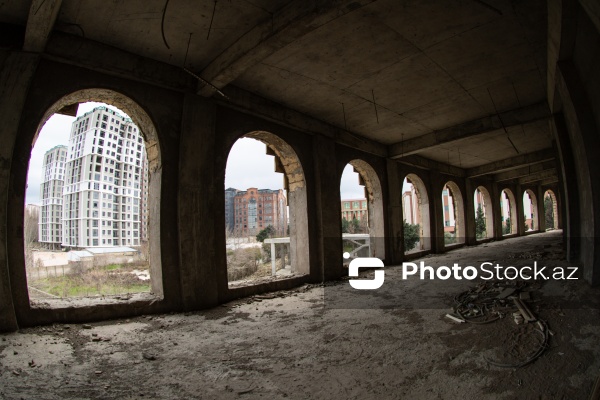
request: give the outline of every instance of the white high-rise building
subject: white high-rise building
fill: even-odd
[[[138,129],[131,120],[105,107],[100,106],[76,119],[73,123],[69,140],[63,196],[63,220],[62,245],[66,247],[86,247],[139,246],[146,237],[147,169],[145,145]]]
[[[40,208],[38,228],[39,230],[39,241],[47,247],[54,248],[60,248],[62,240],[62,214],[63,188],[65,173],[65,166],[67,158],[67,146],[60,145],[52,148],[45,153],[42,166],[43,170],[43,178],[40,188],[42,204]]]

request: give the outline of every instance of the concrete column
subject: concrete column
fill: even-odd
[[[544,232],[546,229],[545,217],[544,196],[544,191],[541,185],[537,185],[535,193],[537,200],[537,208],[536,212],[538,216],[538,226],[536,227],[540,232]]]
[[[185,311],[218,305],[220,290],[224,292],[227,287],[226,254],[224,246],[225,240],[224,201],[223,182],[216,182],[214,161],[215,151],[215,105],[209,101],[189,93],[185,98],[182,120],[180,156],[179,225],[182,304]]]
[[[0,147],[0,193],[2,193],[2,204],[6,205],[10,195],[8,191],[15,140],[18,134],[19,124],[22,114],[24,102],[28,94],[28,90],[40,60],[39,56],[31,53],[13,52],[4,55],[0,59],[4,59],[0,73],[0,122],[0,139],[2,143]],[[13,299],[9,267],[7,255],[7,248],[4,244],[0,249],[0,305],[0,331],[12,331],[18,328]],[[9,216],[7,207],[0,207],[0,242],[6,244],[9,232],[7,232],[7,220]],[[23,241],[23,231],[21,223],[19,231],[9,233],[19,235]],[[25,274],[23,265],[21,273]],[[20,294],[27,297],[26,293]]]
[[[563,230],[564,248],[567,261],[577,261],[579,256],[580,236],[579,193],[574,158],[573,160],[571,145],[564,117],[560,114],[555,114],[551,123],[551,127],[557,148],[559,159],[559,166],[558,170],[559,180],[559,189],[555,194],[559,203],[559,228]]]
[[[336,279],[347,273],[343,267],[341,232],[341,221],[340,186],[336,158],[336,144],[332,139],[314,135],[313,140],[314,174],[316,205],[314,212],[310,213],[311,217],[315,215],[316,229],[316,250],[315,255],[317,259],[316,265],[320,271],[319,279],[326,280]]]
[[[432,253],[441,253],[445,252],[444,229],[444,214],[441,189],[443,184],[443,179],[437,172],[433,171],[430,174],[431,185],[430,183],[430,200],[431,208],[430,206],[431,224],[431,249]]]
[[[562,100],[566,128],[571,146],[575,167],[579,198],[577,206],[579,210],[581,243],[580,248],[580,259],[583,264],[583,276],[592,285],[600,284],[600,217],[597,212],[600,208],[600,171],[597,167],[597,156],[600,152],[600,139],[595,119],[596,113],[600,112],[600,103],[592,104],[576,67],[571,61],[565,61],[557,63],[557,90]]]
[[[387,202],[388,206],[387,220],[388,226],[388,233],[386,259],[389,264],[398,264],[402,262],[404,257],[403,223],[402,192],[402,177],[399,170],[397,162],[388,158],[386,161],[388,194]]]
[[[491,186],[491,191],[490,195],[493,206],[492,208],[493,212],[494,239],[499,240],[503,238],[502,230],[502,216],[500,206],[500,197],[501,191],[500,191],[496,182],[493,182]]]
[[[273,241],[271,244],[271,250],[272,276],[275,276],[276,274],[276,249],[275,244]]]
[[[515,187],[514,196],[515,194],[515,211],[517,214],[517,233],[519,236],[523,236],[526,230],[525,227],[525,219],[523,201],[523,197],[524,193],[521,185],[517,184]]]
[[[472,182],[472,180],[467,178],[465,181],[465,194],[464,198],[465,216],[465,230],[464,228],[465,236],[465,245],[475,245],[477,242],[476,238],[475,215],[475,211],[474,194],[475,188]]]

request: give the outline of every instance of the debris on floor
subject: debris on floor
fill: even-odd
[[[540,284],[514,280],[516,281],[483,282],[474,287],[454,297],[453,314],[446,314],[446,317],[456,322],[465,322],[473,324],[489,324],[511,316],[516,328],[509,334],[508,349],[505,349],[506,359],[501,361],[494,360],[484,356],[485,361],[490,365],[503,368],[517,368],[525,366],[539,358],[548,347],[550,333],[547,322],[536,317],[524,300],[531,301],[531,293],[539,288]]]

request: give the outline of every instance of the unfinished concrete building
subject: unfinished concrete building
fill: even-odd
[[[84,323],[175,312],[197,312],[250,296],[345,278],[341,237],[340,177],[346,164],[353,164],[366,188],[370,234],[377,243],[372,253],[390,267],[420,257],[474,251],[495,243],[546,239],[545,218],[539,218],[532,232],[526,232],[522,196],[527,192],[538,216],[544,216],[544,196],[549,190],[566,262],[581,266],[580,290],[592,290],[600,281],[600,174],[597,164],[600,145],[600,7],[596,0],[409,0],[369,0],[137,1],[7,0],[0,3],[0,192],[3,197],[0,213],[0,330],[11,332],[45,324]],[[31,147],[44,123],[56,112],[74,116],[79,102],[102,101],[124,110],[141,130],[148,157],[148,229],[152,293],[146,296],[38,306],[29,301],[23,243],[26,179]],[[229,150],[241,136],[261,140],[276,158],[276,170],[285,174],[290,210],[291,255],[297,272],[293,277],[233,288],[227,285],[224,176]],[[422,231],[419,252],[404,254],[402,183],[407,176],[415,188]],[[450,186],[455,204],[456,234],[464,243],[445,246],[442,189]],[[476,236],[474,193],[484,199],[485,234]],[[243,389],[230,383],[224,393],[257,395],[262,389]],[[503,198],[511,209],[508,228],[499,208]],[[597,352],[585,361],[588,375],[598,364]],[[459,387],[466,399],[478,388],[475,383]],[[555,390],[564,398],[583,398],[582,392]],[[310,358],[291,358],[285,365],[300,365]],[[553,387],[556,378],[538,386],[540,391]],[[348,334],[347,340],[359,343],[364,336]],[[226,344],[229,330],[215,330]],[[165,384],[154,397],[169,396]],[[591,384],[587,375],[581,389],[589,392]],[[314,396],[333,396],[333,392],[314,392]],[[421,380],[416,372],[405,384]],[[205,395],[217,395],[207,383]],[[116,398],[120,396],[95,394],[91,397]],[[268,323],[259,335],[270,335]],[[588,312],[586,322],[598,315]],[[326,341],[339,337],[331,332]]]

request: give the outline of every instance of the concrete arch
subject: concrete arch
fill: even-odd
[[[544,192],[544,207],[545,215],[549,211],[546,208],[546,203],[545,201],[546,197],[549,197],[551,201],[551,211],[553,218],[553,226],[546,226],[546,229],[559,229],[558,203],[557,198],[554,192],[550,188]]]
[[[368,210],[368,222],[370,241],[370,252],[372,257],[377,257],[381,259],[385,259],[385,251],[384,234],[385,236],[384,223],[383,199],[381,183],[376,172],[370,164],[363,160],[355,159],[347,163],[353,166],[354,170],[360,175],[365,186],[365,194],[367,198]]]
[[[525,216],[525,221],[529,228],[525,230],[538,231],[539,229],[539,225],[538,206],[537,199],[533,191],[529,189],[526,189],[523,194],[523,206],[525,211],[525,206],[527,202],[527,197],[529,197],[530,205],[529,203],[530,210],[530,214]],[[526,222],[530,218],[531,223]]]
[[[448,188],[452,199],[452,204],[454,219],[454,231],[455,243],[459,244],[465,242],[466,233],[465,226],[464,202],[463,197],[461,191],[459,187],[456,183],[452,181],[447,181],[443,188]]]
[[[416,221],[415,221],[420,227],[420,240],[416,250],[427,250],[431,249],[431,230],[430,223],[429,200],[426,187],[422,179],[413,173],[410,173],[404,178],[413,185],[415,198],[411,201],[410,206],[412,207],[416,205],[415,209],[413,210]],[[407,206],[403,195],[403,207]],[[405,209],[404,215],[406,220],[407,213]]]
[[[99,102],[112,105],[124,111],[138,127],[145,143],[148,162],[148,217],[147,226],[149,251],[148,255],[151,281],[151,291],[154,296],[163,298],[163,277],[160,234],[161,226],[160,210],[162,173],[161,153],[155,124],[143,107],[126,95],[113,90],[101,88],[87,88],[66,94],[52,104],[45,112],[36,129],[31,146],[36,142],[43,127],[50,117],[66,107],[88,102]]]
[[[274,153],[283,169],[289,210],[290,254],[290,263],[292,267],[292,272],[300,274],[309,274],[309,245],[307,201],[306,182],[302,166],[297,154],[289,144],[278,136],[270,132],[264,131],[252,131],[241,136],[254,139],[263,143]]]
[[[478,204],[481,204],[485,222],[485,228],[484,237],[477,238],[477,234],[476,236],[477,240],[485,239],[494,237],[494,228],[493,207],[493,203],[490,195],[488,190],[484,186],[480,186],[476,188],[474,193],[475,217],[477,217],[477,212]]]
[[[506,188],[501,191],[500,205],[502,225],[502,229],[503,235],[518,234],[518,224],[517,207],[515,198],[513,193],[510,189]],[[506,233],[504,233],[505,226],[507,226],[505,216],[510,222],[509,228],[510,230]],[[507,209],[505,210],[505,206]]]
[[[112,105],[122,110],[131,117],[133,121],[139,128],[145,140],[149,165],[149,169],[153,172],[161,169],[161,159],[158,138],[154,122],[142,107],[136,102],[127,96],[113,90],[100,88],[92,88],[90,89],[84,89],[65,95],[57,101],[45,112],[41,122],[38,126],[33,142],[36,141],[41,129],[50,117],[64,108],[75,104],[87,102],[100,102]]]

